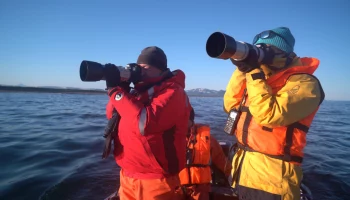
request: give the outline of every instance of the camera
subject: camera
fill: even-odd
[[[85,82],[94,82],[98,81],[105,80],[105,65],[92,61],[83,60],[80,65],[80,79]],[[117,66],[113,66],[117,68],[120,73],[120,81],[123,82],[136,82],[141,76],[141,67],[139,66],[135,63],[131,63],[129,64],[125,66],[127,67]]]
[[[256,62],[261,63],[268,62],[271,56],[269,56],[265,49],[260,45],[252,45],[248,43],[237,41],[232,37],[221,32],[214,32],[208,37],[206,44],[206,51],[208,55],[213,58],[223,59],[225,60],[230,58],[236,61],[243,61],[248,58],[255,60],[250,60],[250,62]],[[252,53],[256,55],[253,56],[248,55]]]

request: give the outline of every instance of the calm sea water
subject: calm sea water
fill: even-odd
[[[119,169],[111,156],[105,160],[100,159],[104,141],[102,135],[106,123],[105,108],[108,96],[102,95],[58,94],[40,93],[0,93],[0,199],[8,200],[25,199],[61,199],[104,199],[118,187]],[[350,199],[350,102],[325,101],[319,111],[308,135],[308,144],[305,150],[304,171],[304,182],[312,191],[315,199]],[[196,111],[197,122],[209,123],[212,127],[215,137],[220,140],[233,140],[233,138],[224,134],[222,130],[226,117],[222,110],[222,98],[197,98],[191,97],[191,101]]]

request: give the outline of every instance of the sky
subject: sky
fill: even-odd
[[[299,57],[314,57],[320,59],[320,64],[314,75],[318,77],[326,93],[326,100],[350,100],[350,67],[349,63],[350,29],[350,0],[326,0],[266,1],[202,0],[179,0],[175,1],[137,0],[122,1],[114,0],[52,0],[48,1],[40,0],[23,1],[15,0],[0,0],[0,84],[14,85],[23,84],[29,86],[54,86],[105,89],[105,82],[82,82],[79,77],[79,67],[82,60],[96,61],[103,64],[108,63],[119,65],[135,62],[142,49],[148,46],[157,46],[163,49],[168,58],[168,66],[171,70],[182,69],[186,75],[186,89],[201,88],[224,90],[235,68],[229,60],[210,58],[205,51],[206,40],[214,32],[219,31],[229,35],[239,41],[251,43],[255,35],[263,31],[282,26],[289,27],[296,40],[294,51]]]

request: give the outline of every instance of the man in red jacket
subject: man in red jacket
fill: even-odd
[[[119,194],[121,199],[180,199],[181,197],[176,195],[175,190],[180,184],[178,174],[185,166],[186,139],[187,127],[191,106],[185,91],[185,74],[180,70],[176,70],[172,72],[167,68],[167,58],[163,50],[154,46],[145,48],[138,57],[137,64],[141,67],[142,73],[141,82],[135,84],[134,91],[130,92],[119,84],[115,79],[119,74],[111,70],[106,76],[106,82],[110,98],[106,109],[107,118],[111,119],[114,108],[119,113],[120,117],[118,129],[118,136],[113,144],[119,144],[114,146],[114,156],[117,164],[121,167],[120,176],[120,183]]]

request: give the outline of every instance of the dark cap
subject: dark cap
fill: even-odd
[[[147,47],[141,51],[141,53],[138,58],[137,60],[137,64],[147,64],[157,68],[164,71],[165,70],[167,69],[167,58],[163,50],[156,46],[150,46],[152,47]]]

